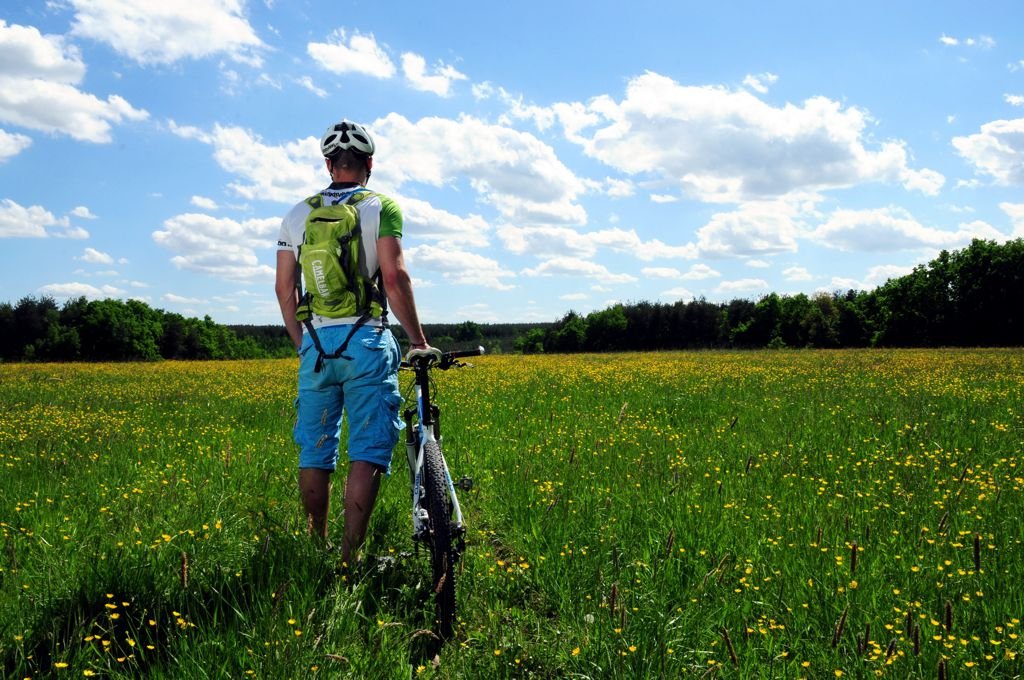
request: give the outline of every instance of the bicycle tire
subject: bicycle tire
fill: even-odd
[[[456,614],[455,565],[458,555],[454,547],[451,520],[452,507],[448,496],[442,455],[438,442],[430,441],[424,446],[423,480],[429,517],[428,522],[428,542],[430,554],[432,579],[431,587],[435,603],[435,620],[438,636],[443,640],[448,640],[452,635]]]

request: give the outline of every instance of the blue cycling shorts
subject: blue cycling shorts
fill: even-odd
[[[367,461],[380,466],[389,473],[393,449],[404,426],[399,412],[402,401],[397,375],[401,357],[399,346],[390,330],[362,325],[353,335],[343,357],[324,360],[320,373],[315,372],[318,353],[308,333],[304,335],[301,347],[298,380],[297,417],[293,432],[295,442],[300,446],[299,467],[334,470],[337,466],[343,409],[348,423],[347,453],[349,461]],[[318,328],[317,334],[326,353],[334,353],[352,329],[351,324]]]

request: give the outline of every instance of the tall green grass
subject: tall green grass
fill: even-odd
[[[472,368],[436,375],[446,451],[455,476],[471,475],[475,488],[461,497],[469,531],[458,583],[460,614],[456,639],[440,648],[431,636],[426,556],[412,547],[404,457],[398,449],[392,476],[384,485],[361,566],[342,579],[334,555],[307,539],[296,492],[295,449],[290,440],[296,367],[292,361],[91,365],[0,365],[0,658],[4,677],[253,677],[454,678],[841,677],[1011,677],[1024,673],[1024,559],[1023,353],[1017,350],[703,353],[554,357],[484,357]],[[331,534],[340,536],[339,502],[335,503]]]

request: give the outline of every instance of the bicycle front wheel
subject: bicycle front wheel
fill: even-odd
[[[435,602],[437,633],[441,639],[448,640],[452,634],[456,613],[455,573],[454,564],[458,556],[453,544],[454,539],[451,523],[452,506],[449,496],[442,453],[437,442],[429,441],[424,446],[424,475],[423,479],[429,516],[429,545],[431,561],[432,587]]]

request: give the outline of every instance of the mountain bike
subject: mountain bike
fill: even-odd
[[[465,549],[465,529],[456,489],[467,491],[472,488],[472,479],[464,476],[454,483],[441,448],[440,408],[431,399],[431,369],[445,370],[468,365],[457,360],[483,354],[483,347],[472,350],[455,351],[415,357],[401,365],[403,369],[414,371],[415,406],[403,412],[406,425],[406,445],[412,494],[412,522],[414,543],[427,545],[431,566],[431,590],[434,598],[436,633],[442,641],[451,639],[456,613],[455,566]]]

